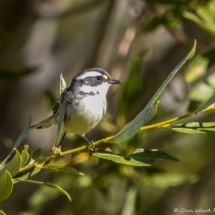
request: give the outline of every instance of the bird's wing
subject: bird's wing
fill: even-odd
[[[58,99],[58,100],[53,108],[53,115],[54,115],[58,112],[60,105],[60,99]]]
[[[60,105],[60,99],[58,99],[54,107],[53,108],[53,115],[54,115],[59,111]],[[68,101],[68,96],[67,97],[67,104],[71,104],[71,99],[70,97],[70,101]],[[67,95],[69,94],[68,87],[67,89]]]

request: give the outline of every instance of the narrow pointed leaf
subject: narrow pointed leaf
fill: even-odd
[[[191,122],[193,123],[180,124],[173,126],[172,129],[174,131],[182,133],[195,134],[199,133],[206,134],[214,134],[215,136],[215,122],[208,122],[210,123],[204,122],[203,123],[197,122]]]
[[[33,154],[31,158],[36,161],[40,156],[42,152],[42,149],[40,148],[36,150]]]
[[[58,145],[59,141],[60,143],[60,139],[63,129],[63,125],[65,114],[66,105],[67,97],[67,92],[66,83],[62,76],[62,75],[61,73],[60,82],[60,105],[59,122],[58,126],[57,135],[55,141],[54,146]]]
[[[41,169],[40,167],[34,166],[33,168],[29,169],[25,169],[25,170],[21,168],[19,172],[12,178],[16,179],[20,179],[24,180],[27,179],[32,176],[36,174],[41,171]],[[47,165],[50,161],[51,160],[46,160],[42,163],[40,163],[41,168],[43,166],[43,165]],[[34,161],[31,163],[35,163],[35,160],[31,159],[31,161]],[[16,183],[16,181],[12,181],[15,183]]]
[[[15,181],[20,182],[31,183],[44,186],[48,187],[53,188],[61,192],[67,196],[70,201],[71,201],[71,198],[69,194],[64,190],[60,187],[56,185],[49,183],[42,182],[30,180],[12,179]]]
[[[197,112],[202,112],[206,110],[206,109],[210,107],[211,108],[213,109],[215,106],[215,95],[211,97],[204,105],[197,109]]]
[[[34,167],[32,170],[24,172],[20,172],[22,173],[19,172],[12,178],[16,179],[25,180],[34,175],[40,172],[41,170],[42,169],[38,167]],[[15,181],[13,181],[13,183],[18,183]]]
[[[14,146],[14,148],[17,148],[21,143],[27,135],[29,131],[31,124],[31,120],[32,118],[30,113],[29,120],[29,121],[25,128],[23,132],[17,140]],[[14,149],[13,149],[10,154],[11,155],[13,153]]]
[[[21,167],[25,166],[27,163],[29,159],[29,155],[27,151],[29,147],[30,146],[26,145],[24,146],[24,150],[22,150],[22,155],[21,153],[22,161]]]
[[[20,144],[24,139],[27,135],[29,131],[31,124],[31,115],[30,113],[29,120],[29,121],[25,128],[23,132],[17,140],[14,146],[14,147],[10,153],[7,157],[1,164],[0,166],[3,166],[14,151]]]
[[[71,166],[57,165],[45,165],[43,166],[37,166],[45,169],[53,170],[59,172],[67,173],[72,174],[81,175],[85,175],[74,168],[70,167]]]
[[[214,25],[213,25],[210,23],[206,22],[200,18],[196,15],[190,12],[186,11],[183,14],[184,17],[194,22],[198,25],[212,34],[215,35],[215,29]]]
[[[185,62],[193,57],[195,53],[196,49],[196,41],[195,39],[194,45],[190,51],[186,56],[175,68],[169,75],[166,79],[162,84],[155,94],[152,98],[147,105],[147,107],[148,107],[155,104],[158,98],[164,89],[174,76],[185,63]]]
[[[6,79],[10,80],[12,79],[16,79],[29,74],[33,72],[35,70],[32,68],[0,68],[0,79]]]
[[[109,138],[108,142],[118,144],[127,140],[136,134],[140,129],[140,128],[153,118],[157,111],[157,108],[158,104],[151,106],[144,109],[129,123],[125,126],[115,135],[110,139]]]
[[[12,179],[12,178],[9,172],[7,171],[6,170],[2,176],[0,176],[0,202],[4,200],[9,197],[12,191],[13,186]]]
[[[210,62],[209,58],[201,55],[198,55],[191,63],[186,71],[185,76],[185,81],[189,83],[194,81],[206,74],[206,72],[208,68],[209,62]]]
[[[3,167],[0,171],[0,176],[4,175],[5,170],[9,171],[12,177],[17,174],[21,166],[21,164],[22,162],[20,153],[15,149],[16,153],[12,160]]]
[[[135,213],[136,205],[135,205],[137,197],[138,189],[135,187],[130,187],[128,191],[127,190],[126,199],[123,210],[121,215],[134,215]]]
[[[97,153],[93,153],[93,155],[103,159],[111,160],[117,163],[118,163],[135,166],[149,166],[155,162],[157,160],[180,161],[164,152],[156,150],[152,150],[136,149],[134,153],[128,156],[122,156],[117,154],[113,154],[111,150],[110,149],[106,149],[104,150],[97,150]]]

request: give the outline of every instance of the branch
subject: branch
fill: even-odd
[[[146,126],[141,127],[140,131],[155,128],[163,128],[167,129],[170,127],[169,123],[175,122],[198,114],[201,113],[211,110],[214,110],[215,108],[214,104],[204,110],[200,112],[196,111],[192,113],[187,114],[165,121],[158,123],[152,125]],[[38,167],[43,163],[48,162],[55,158],[59,157],[59,155],[54,155],[52,154],[51,156],[44,158],[38,161],[33,164],[20,168],[19,173],[25,172],[31,170],[36,167]],[[83,150],[88,149],[93,146],[91,145],[86,145],[70,150],[66,151],[61,153],[61,157],[67,155],[82,151]],[[110,139],[114,137],[115,136],[111,136],[97,141],[92,144],[95,146],[101,144],[108,143]]]

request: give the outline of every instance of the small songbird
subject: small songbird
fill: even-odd
[[[63,131],[64,129],[64,133],[62,136],[59,146],[61,152],[62,143],[66,133],[72,133],[81,135],[89,144],[93,144],[93,140],[91,143],[85,136],[85,134],[94,128],[101,120],[105,114],[107,109],[107,104],[106,95],[109,88],[112,84],[121,84],[122,82],[118,80],[112,79],[111,77],[105,70],[97,68],[92,68],[83,71],[75,76],[72,81],[71,84],[67,89],[67,100]],[[53,115],[37,124],[31,126],[31,129],[41,129],[49,127],[53,124],[58,125],[59,119],[59,100],[53,108]],[[93,147],[94,151],[95,149],[94,145]],[[55,152],[57,148],[55,148]]]

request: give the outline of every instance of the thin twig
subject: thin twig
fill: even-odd
[[[187,118],[196,115],[200,113],[215,109],[215,106],[212,105],[210,106],[201,112],[198,112],[196,111],[192,113],[187,114],[168,120],[158,123],[152,125],[146,126],[141,127],[140,131],[155,128],[163,128],[167,129],[171,126],[168,124],[185,118]],[[39,166],[43,163],[50,161],[55,158],[59,157],[59,155],[54,155],[52,154],[51,156],[44,158],[38,161],[33,164],[20,168],[19,173],[25,172]],[[91,145],[86,145],[70,150],[66,151],[61,153],[61,157],[67,155],[82,151],[82,150],[87,149],[88,149],[93,146]],[[101,144],[108,143],[111,138],[115,136],[111,136],[100,140],[93,143],[94,146]]]

